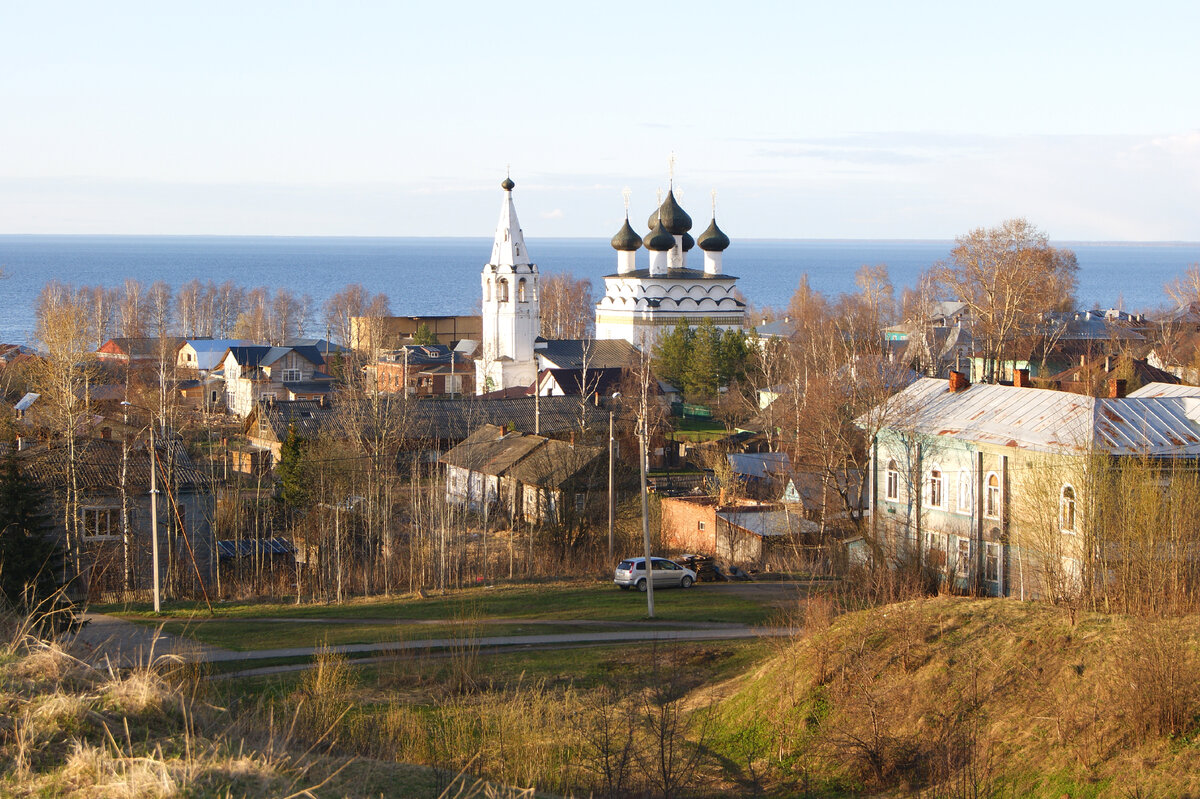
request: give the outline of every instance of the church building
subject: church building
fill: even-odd
[[[605,294],[596,307],[596,338],[601,339],[624,339],[636,347],[651,347],[660,335],[665,335],[681,321],[693,327],[707,317],[719,329],[742,329],[745,319],[745,304],[735,295],[736,277],[723,273],[722,256],[730,241],[717,225],[715,218],[697,240],[690,235],[692,220],[675,199],[672,185],[665,199],[648,220],[649,231],[643,239],[630,225],[627,212],[625,222],[610,243],[617,252],[617,273],[604,276]],[[697,245],[703,253],[703,269],[688,268],[688,254]],[[644,246],[648,253],[648,268],[638,268],[637,253]]]
[[[537,378],[537,363],[534,346],[540,331],[539,282],[538,268],[529,258],[513,202],[512,193],[515,183],[507,176],[501,185],[504,195],[490,260],[482,271],[482,352],[476,367],[476,393],[481,394],[517,386],[531,386]]]

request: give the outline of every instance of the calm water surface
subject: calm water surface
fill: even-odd
[[[119,286],[128,277],[147,285],[161,279],[176,287],[191,280],[233,281],[245,286],[288,287],[298,295],[309,293],[318,304],[347,284],[360,283],[370,291],[387,293],[397,315],[477,313],[480,270],[490,255],[490,238],[335,238],[136,236],[40,236],[0,235],[0,267],[8,276],[0,285],[0,342],[31,342],[34,302],[44,282],[55,280],[82,285]],[[948,255],[952,242],[864,240],[735,240],[723,258],[726,272],[738,276],[740,290],[756,306],[786,304],[802,274],[808,274],[812,287],[831,295],[854,290],[854,272],[863,264],[886,264],[897,289],[914,284],[920,272]],[[1083,307],[1120,305],[1129,309],[1149,309],[1166,303],[1163,285],[1200,260],[1200,243],[1065,243],[1077,253],[1081,269],[1078,296]],[[615,271],[615,254],[605,239],[528,239],[527,244],[542,273],[570,272],[590,279],[602,290],[601,276]]]

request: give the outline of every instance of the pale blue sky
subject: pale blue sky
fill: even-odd
[[[0,233],[159,233],[327,235],[489,235],[499,206],[498,184],[510,162],[527,236],[611,236],[622,218],[621,188],[632,188],[632,219],[641,230],[675,151],[676,183],[683,203],[702,229],[714,187],[722,226],[733,237],[946,238],[1021,214],[1060,240],[1200,240],[1199,2],[963,2],[419,3],[345,2],[35,3],[0,1]]]

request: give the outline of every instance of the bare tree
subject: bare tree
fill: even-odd
[[[541,318],[541,336],[550,339],[581,339],[590,337],[594,333],[595,301],[591,280],[584,278],[577,278],[570,272],[546,276],[541,280],[539,303]]]
[[[949,260],[934,266],[933,277],[947,294],[965,303],[973,319],[973,335],[982,355],[984,379],[994,383],[1003,377],[1003,362],[1012,357],[1012,347],[1019,339],[1034,332],[1040,313],[1068,309],[1073,306],[1078,267],[1073,251],[1050,247],[1047,235],[1023,219],[1011,219],[994,228],[980,228],[958,238]]]

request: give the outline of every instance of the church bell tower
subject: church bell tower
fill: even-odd
[[[540,330],[539,275],[537,266],[530,260],[513,202],[512,191],[516,184],[507,176],[501,185],[504,195],[490,260],[482,271],[482,356],[477,360],[476,391],[482,393],[518,386],[529,386],[535,381],[537,374],[534,344]]]

